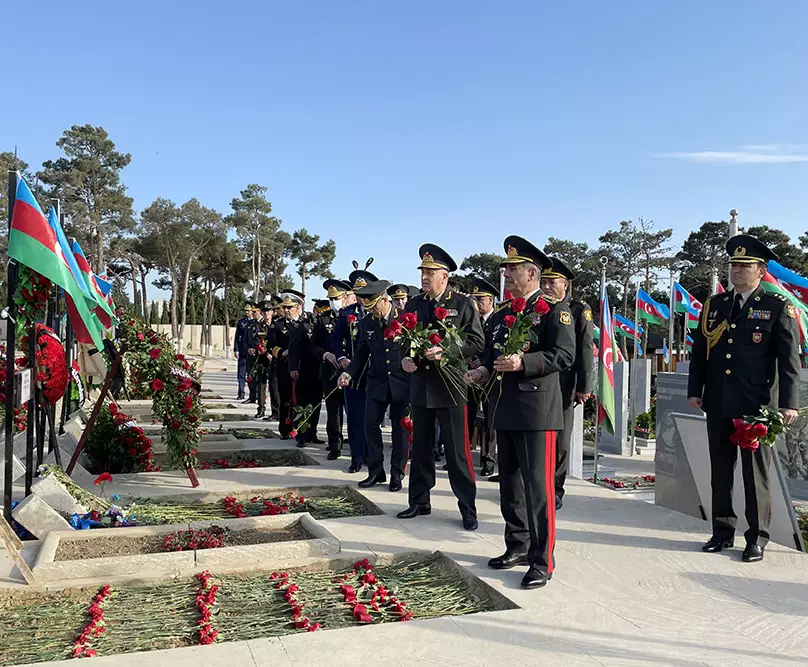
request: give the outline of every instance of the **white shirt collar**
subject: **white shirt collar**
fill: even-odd
[[[487,322],[487,321],[491,316],[493,314],[494,310],[492,308],[492,310],[485,314],[481,315],[483,322]]]
[[[529,301],[532,297],[534,295],[541,290],[538,288],[527,294],[523,297],[526,301]]]

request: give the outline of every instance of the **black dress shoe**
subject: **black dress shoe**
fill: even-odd
[[[477,518],[472,516],[463,517],[462,521],[464,529],[468,531],[472,531],[477,530],[478,526],[479,526]]]
[[[284,441],[290,439],[290,436],[287,434],[281,434],[279,439]]]
[[[351,464],[351,465],[348,470],[348,472],[352,474],[356,473],[360,471],[362,466],[360,465]]]
[[[243,399],[243,404],[248,404],[255,403],[256,401],[249,398],[248,398],[244,400]]]
[[[563,499],[557,496],[556,495],[555,506],[556,511],[561,510],[563,506]]]
[[[427,515],[431,514],[431,507],[430,503],[425,503],[421,504],[410,505],[406,510],[399,512],[396,516],[401,519],[408,519],[423,515]]]
[[[500,479],[499,475],[495,474],[495,475],[490,476],[487,481],[497,483],[501,480]]]
[[[321,440],[320,439],[316,437],[307,441],[311,444],[320,445],[326,444],[325,441]]]
[[[486,465],[484,466],[483,466],[480,472],[480,476],[483,477],[488,477],[494,474],[494,468],[487,465]]]
[[[535,566],[531,566],[528,571],[524,576],[521,583],[521,587],[527,589],[533,589],[545,586],[552,577],[552,573],[549,574],[545,571],[540,569]]]
[[[506,551],[503,555],[493,558],[488,561],[488,567],[494,569],[500,570],[509,569],[514,567],[528,564],[528,559],[526,553]]]
[[[764,548],[756,544],[747,544],[747,545],[743,552],[742,557],[743,562],[751,563],[752,562],[763,561]]]
[[[383,470],[376,474],[371,474],[365,479],[359,482],[358,485],[361,488],[369,488],[374,486],[377,484],[381,484],[386,482],[386,476]]]
[[[327,456],[327,460],[335,460],[339,458],[341,454],[337,451],[329,451]]]
[[[392,477],[390,481],[389,486],[389,490],[392,492],[399,492],[402,488],[402,483],[400,479]]]
[[[734,538],[724,538],[716,536],[712,536],[702,547],[702,551],[708,553],[717,553],[722,551],[722,549],[734,547]]]
[[[307,442],[298,440],[297,442],[296,440],[296,445],[298,448],[302,448],[306,447],[306,443]]]
[[[258,411],[256,415],[255,414],[255,419],[260,419],[264,418],[265,415],[263,411]]]

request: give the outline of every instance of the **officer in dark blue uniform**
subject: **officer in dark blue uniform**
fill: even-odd
[[[336,460],[340,455],[343,442],[343,427],[344,399],[343,390],[335,386],[341,370],[335,355],[331,350],[331,339],[336,325],[338,314],[343,307],[347,295],[351,290],[351,285],[341,280],[329,279],[322,283],[328,297],[328,312],[324,312],[316,317],[313,339],[321,361],[321,379],[324,391],[327,416],[326,430],[328,441],[328,460]]]
[[[575,337],[571,313],[566,302],[541,295],[539,285],[542,268],[550,265],[550,259],[530,242],[518,236],[508,236],[504,242],[506,256],[502,262],[505,272],[505,286],[515,298],[495,313],[492,336],[482,357],[482,366],[468,373],[469,380],[485,384],[491,375],[502,376],[495,383],[489,395],[497,437],[501,509],[505,524],[505,553],[488,561],[489,568],[506,569],[519,565],[529,565],[521,586],[531,589],[544,586],[554,572],[555,520],[555,453],[557,434],[563,427],[563,405],[559,373],[571,368],[575,359]],[[509,337],[513,322],[505,317],[531,317],[531,334],[517,353],[503,355],[502,349]],[[521,312],[513,309],[516,299],[525,300],[525,307]]]
[[[289,344],[294,331],[301,323],[303,296],[299,291],[289,289],[281,295],[282,299],[279,307],[282,316],[274,321],[272,334],[273,346],[272,355],[277,361],[277,372],[280,404],[279,409],[279,424],[280,438],[284,440],[289,438],[291,432],[294,428],[292,410],[294,399],[294,388],[289,361]]]
[[[365,422],[365,392],[367,369],[363,368],[353,380],[350,386],[344,388],[345,402],[348,424],[348,436],[351,453],[351,465],[348,472],[353,473],[359,472],[365,463],[366,455],[364,426]],[[332,351],[336,357],[339,365],[343,370],[347,369],[356,352],[359,321],[367,315],[363,306],[355,301],[355,295],[351,294],[348,298],[352,303],[341,310],[332,336]],[[379,279],[371,272],[357,269],[350,274],[348,281],[353,291]]]
[[[249,345],[251,338],[249,331],[253,321],[252,312],[255,305],[253,301],[245,301],[244,306],[244,316],[237,321],[234,339],[234,353],[238,362],[237,378],[238,380],[238,391],[237,400],[245,400],[245,388],[247,384],[248,372]]]
[[[712,504],[712,536],[702,549],[711,553],[732,547],[737,519],[732,502],[734,475],[739,449],[743,474],[746,519],[749,527],[745,534],[746,546],[741,556],[744,563],[763,560],[764,549],[768,542],[772,504],[769,478],[774,448],[761,443],[755,451],[735,445],[730,439],[734,431],[733,419],[757,415],[763,406],[779,411],[786,426],[798,417],[800,389],[799,329],[796,308],[782,296],[764,290],[761,285],[769,260],[776,260],[778,256],[755,237],[742,234],[730,238],[726,245],[731,264],[732,292],[713,295],[704,304],[696,331],[689,371],[688,393],[690,405],[706,412],[711,469]]]
[[[315,315],[304,313],[299,326],[294,330],[290,339],[289,352],[289,362],[291,375],[295,385],[295,400],[297,406],[312,406],[312,411],[306,423],[306,428],[298,430],[296,438],[298,447],[304,447],[305,443],[324,444],[317,436],[323,393],[321,374],[322,357],[314,341]],[[326,301],[326,310],[330,310]],[[317,309],[317,302],[315,302],[315,312]]]
[[[481,477],[488,477],[493,475],[496,462],[496,433],[492,427],[492,421],[490,417],[490,405],[482,396],[482,391],[469,391],[468,413],[469,427],[470,432],[476,432],[480,450]],[[498,295],[498,290],[489,282],[476,276],[473,280],[471,295],[480,319],[486,341],[491,338],[493,331],[493,316]],[[477,368],[480,364],[480,358],[475,358],[470,363],[470,368]]]
[[[409,378],[400,365],[406,353],[400,343],[394,342],[392,334],[386,333],[392,322],[400,313],[389,300],[387,292],[390,285],[389,281],[374,281],[354,292],[368,314],[359,324],[356,352],[349,366],[339,379],[340,386],[348,386],[354,377],[367,368],[365,431],[369,477],[359,483],[359,487],[366,488],[386,482],[381,426],[386,410],[390,409],[392,437],[392,448],[390,466],[390,491],[395,492],[401,490],[409,451],[407,436],[400,421],[407,415],[409,399]]]
[[[572,314],[576,340],[576,357],[572,368],[560,373],[560,378],[564,411],[564,427],[559,434],[556,451],[556,466],[555,489],[556,509],[559,510],[563,507],[564,487],[569,465],[569,456],[574,420],[574,407],[583,403],[592,389],[594,370],[594,358],[593,343],[594,337],[592,312],[588,305],[572,299],[568,292],[569,283],[574,279],[574,274],[559,258],[550,258],[551,265],[544,268],[541,278],[541,289],[544,294],[557,299],[566,301]]]
[[[414,432],[409,489],[409,508],[397,514],[398,518],[407,519],[431,513],[430,490],[435,486],[435,464],[433,452],[435,443],[436,421],[440,428],[444,442],[450,483],[456,497],[465,530],[475,530],[478,526],[476,507],[476,487],[466,419],[467,389],[449,385],[438,367],[445,351],[438,345],[426,350],[424,358],[415,359],[404,357],[401,368],[411,374],[410,399]],[[457,293],[449,287],[449,274],[458,267],[448,252],[433,244],[423,244],[419,250],[422,287],[425,292],[407,301],[406,313],[416,313],[418,321],[437,331],[442,330],[439,320],[446,326],[462,330],[464,338],[463,346],[459,351],[466,360],[475,357],[482,352],[485,342],[480,321],[469,297]],[[438,308],[442,310],[440,316],[435,316]]]

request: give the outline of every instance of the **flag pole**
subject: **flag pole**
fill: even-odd
[[[729,235],[730,239],[739,233],[739,227],[737,218],[738,214],[737,208],[730,211]],[[731,262],[728,262],[727,276],[728,276],[728,291],[732,291],[733,287],[731,276]]]
[[[718,269],[714,266],[711,270],[711,294],[715,294],[717,292],[718,278]]]
[[[599,356],[605,359],[605,353],[603,352],[604,334],[603,318],[604,298],[606,287],[606,266],[608,262],[608,258],[603,255],[600,259],[602,267],[600,298],[601,299],[600,308],[600,316],[599,320],[601,329],[600,338]],[[599,446],[602,430],[599,419],[601,407],[599,399],[595,420],[598,425],[596,429],[594,453],[593,476],[593,481],[596,485],[598,481],[598,468]],[[602,396],[603,387],[598,386],[599,389]],[[601,358],[598,363],[603,363]]]
[[[669,351],[670,361],[668,365],[670,371],[675,371],[675,365],[673,353],[673,349],[675,338],[674,328],[675,326],[675,306],[676,302],[675,295],[675,281],[673,271],[671,271],[670,276],[669,304],[670,312],[668,339],[670,342],[671,348]]]
[[[15,381],[15,331],[16,323],[11,314],[14,310],[13,299],[18,277],[18,264],[14,260],[8,262],[7,281],[7,307],[3,313],[3,317],[6,321],[7,334],[6,339],[5,429],[3,512],[6,521],[11,522],[13,471],[14,413],[15,397],[14,393]],[[8,229],[10,230],[15,205],[18,173],[14,171],[8,170]]]
[[[639,339],[639,320],[638,311],[640,282],[637,281],[635,292],[634,335],[634,345],[633,356],[630,366],[631,370],[630,391],[629,390],[630,404],[629,414],[630,422],[630,456],[634,457],[636,442],[635,426],[636,414],[636,396],[637,374]]]

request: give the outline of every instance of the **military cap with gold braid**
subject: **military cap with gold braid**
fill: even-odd
[[[356,297],[361,301],[363,306],[367,309],[374,307],[379,300],[387,295],[391,282],[384,280],[374,280],[366,285],[355,290]]]
[[[777,260],[778,256],[762,242],[753,236],[746,234],[740,234],[730,238],[726,245],[726,249],[729,255],[731,263],[761,263],[765,265],[769,260]]]
[[[377,276],[369,271],[357,269],[351,272],[348,280],[354,292],[370,283],[378,280]]]
[[[258,306],[260,310],[265,312],[273,310],[274,306],[269,300],[264,300],[259,303]]]
[[[315,314],[321,315],[326,313],[331,310],[330,304],[328,299],[318,299],[314,301],[314,310]]]
[[[388,287],[388,294],[394,299],[401,299],[409,297],[408,287],[404,284],[396,284]]]
[[[329,279],[323,282],[323,289],[327,290],[327,295],[329,299],[339,298],[351,290],[351,285],[345,281],[334,279]]]
[[[302,305],[305,298],[303,294],[296,290],[290,289],[284,291],[281,295],[282,300],[281,301],[280,306],[291,306]]]
[[[457,270],[457,264],[447,252],[435,244],[428,243],[422,245],[419,249],[419,256],[421,259],[418,269],[442,269],[451,273]]]
[[[490,282],[478,277],[473,277],[473,284],[471,296],[475,297],[480,296],[490,296],[496,298],[499,296],[499,290],[494,287]]]
[[[550,264],[546,266],[542,272],[541,277],[553,279],[558,278],[562,278],[570,281],[574,279],[575,275],[561,260],[555,257],[549,257]]]
[[[511,235],[504,240],[503,244],[506,256],[500,263],[501,266],[505,266],[527,262],[535,264],[541,268],[550,266],[551,262],[548,256],[542,251],[534,245],[525,239],[519,236]]]

